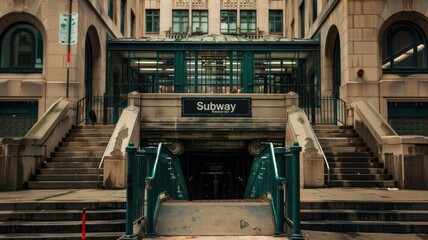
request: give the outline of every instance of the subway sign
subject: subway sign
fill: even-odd
[[[251,117],[251,98],[192,98],[182,98],[182,117]]]

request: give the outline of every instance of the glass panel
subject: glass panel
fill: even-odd
[[[411,34],[407,31],[400,31],[396,33],[396,35],[392,38],[394,38],[393,42],[394,56],[394,67],[401,68],[412,68],[414,64],[413,51],[414,46],[413,43],[413,38]]]
[[[43,39],[38,29],[31,25],[26,23],[18,23],[11,26],[2,33],[1,40],[1,48],[0,71],[17,72],[41,72],[43,65],[42,61],[43,57]]]

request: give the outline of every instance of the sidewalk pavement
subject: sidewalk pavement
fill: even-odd
[[[301,202],[314,201],[372,201],[395,202],[428,202],[428,190],[408,190],[393,188],[387,189],[369,188],[319,188],[315,189],[301,189]],[[48,201],[66,201],[126,201],[126,190],[83,189],[60,189],[56,190],[27,190],[11,192],[0,192],[0,202],[17,202]],[[346,240],[350,239],[365,240],[384,240],[399,240],[403,239],[410,240],[428,240],[428,234],[399,234],[377,233],[342,233],[314,231],[307,231],[303,230],[302,234],[306,240]],[[181,236],[177,237],[158,237],[157,240],[256,240],[279,239],[269,236]]]

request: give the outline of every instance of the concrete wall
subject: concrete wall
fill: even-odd
[[[262,94],[141,94],[141,128],[144,129],[168,131],[179,131],[188,130],[195,131],[199,130],[208,131],[214,130],[219,131],[232,131],[241,130],[254,131],[258,130],[267,131],[283,131],[285,127],[286,111],[285,107],[286,103],[286,98],[284,94],[274,94],[270,95]],[[220,98],[251,98],[252,102],[252,117],[183,117],[181,114],[181,103],[182,97]]]
[[[0,161],[0,172],[4,173],[0,177],[0,191],[8,191],[19,190],[23,188],[25,184],[40,166],[43,161],[51,153],[75,122],[75,107],[73,103],[65,100],[60,100],[53,104],[26,135],[24,138],[6,138],[0,139],[0,148],[4,149]]]
[[[140,110],[139,101],[134,101],[139,99],[139,95],[134,92],[128,96],[130,100],[129,105],[126,109],[124,109],[118,121],[105,151],[103,155],[101,164],[103,164],[103,187],[109,189],[126,188],[127,166],[127,159],[126,148],[131,141],[136,148],[140,147],[140,124],[139,120]]]
[[[384,165],[385,169],[392,175],[397,182],[399,187],[405,188],[428,189],[428,137],[420,136],[398,136],[382,117],[368,101],[364,100],[360,100],[352,103],[353,123],[355,130]]]
[[[287,110],[288,117],[286,132],[286,148],[292,147],[294,142],[298,142],[302,149],[300,156],[300,186],[304,188],[323,187],[324,185],[324,159],[311,125],[308,120],[308,119],[303,110],[293,106]]]

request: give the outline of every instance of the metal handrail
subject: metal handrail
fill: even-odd
[[[330,167],[328,161],[322,148],[319,142],[318,138],[315,134],[314,130],[313,129],[311,124],[310,130],[311,128],[312,133],[315,137],[316,142],[324,159],[324,161],[327,167],[328,180],[327,185],[328,187],[330,184]]]

